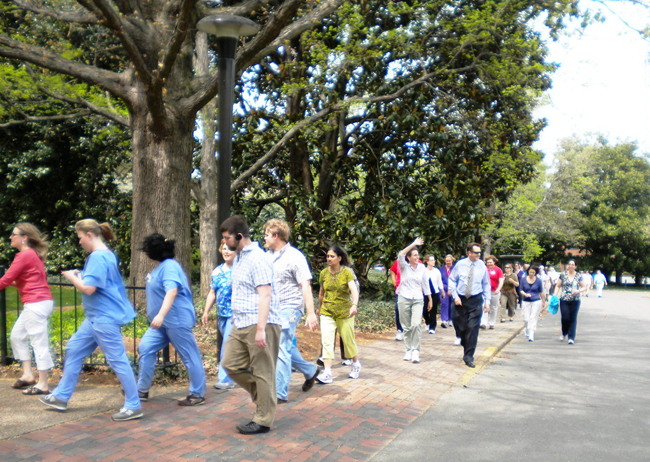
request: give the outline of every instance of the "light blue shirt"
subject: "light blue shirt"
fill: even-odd
[[[135,318],[135,312],[128,298],[118,269],[116,256],[109,250],[99,249],[90,253],[82,271],[82,278],[85,285],[95,287],[95,291],[92,295],[81,294],[86,317],[92,322],[124,325]]]
[[[470,268],[472,263],[469,258],[463,258],[453,268],[449,276],[448,284],[448,288],[453,299],[458,296],[465,296],[468,280]],[[491,298],[491,289],[490,282],[486,266],[482,260],[473,261],[474,266],[474,270],[472,279],[471,296],[483,294],[484,304],[489,305]]]
[[[172,258],[161,261],[146,278],[147,313],[149,320],[153,320],[154,317],[158,315],[167,292],[174,289],[178,291],[173,303],[164,320],[163,327],[167,328],[190,327],[194,326],[195,322],[195,310],[191,291],[186,274],[180,264]]]

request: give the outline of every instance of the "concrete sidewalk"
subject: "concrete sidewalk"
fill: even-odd
[[[69,410],[63,414],[46,409],[32,397],[24,397],[10,388],[10,381],[0,382],[0,399],[5,410],[12,407],[31,421],[42,422],[41,429],[0,441],[0,453],[2,462],[27,461],[197,461],[301,461],[305,460],[348,461],[368,460],[433,405],[454,385],[467,383],[502,347],[519,333],[523,324],[519,321],[497,324],[495,330],[480,331],[477,353],[477,369],[467,369],[462,360],[462,347],[453,345],[454,330],[439,328],[434,336],[422,331],[421,364],[402,361],[404,344],[393,340],[381,340],[360,346],[360,357],[363,367],[359,380],[347,379],[349,367],[336,366],[333,370],[334,384],[316,386],[308,393],[301,392],[302,376],[294,373],[290,389],[290,403],[279,406],[271,433],[246,437],[237,433],[234,426],[249,421],[255,409],[244,390],[218,391],[210,388],[206,396],[207,404],[194,408],[180,408],[175,401],[185,395],[185,390],[157,395],[154,387],[151,400],[143,405],[145,417],[140,420],[122,423],[111,422],[110,413],[122,403],[118,387],[81,388],[69,404]],[[75,419],[61,424],[62,419]]]

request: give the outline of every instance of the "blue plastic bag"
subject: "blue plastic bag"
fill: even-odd
[[[557,296],[553,295],[550,299],[550,301],[549,305],[547,309],[548,312],[554,315],[557,314],[559,305],[559,300]]]

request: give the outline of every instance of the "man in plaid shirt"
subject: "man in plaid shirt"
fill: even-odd
[[[285,221],[277,219],[271,219],[264,225],[265,237],[265,242],[269,250],[268,255],[272,261],[277,293],[279,298],[282,323],[278,361],[276,367],[276,377],[277,399],[278,403],[286,403],[288,399],[288,393],[292,367],[303,374],[305,381],[302,387],[303,391],[307,392],[312,388],[320,371],[316,365],[305,361],[293,341],[297,326],[303,315],[306,306],[307,310],[306,325],[313,331],[317,330],[318,324],[314,309],[313,295],[311,285],[312,276],[308,262],[302,252],[292,246],[288,241],[290,234],[289,226]]]
[[[270,261],[258,243],[251,241],[247,222],[242,217],[234,216],[222,222],[220,229],[225,242],[237,255],[232,266],[232,329],[225,346],[223,366],[230,377],[250,394],[256,406],[256,411],[251,423],[237,425],[237,430],[243,434],[267,433],[274,422],[276,406],[276,389],[275,368],[278,356],[281,322],[278,299],[275,295],[273,269]]]

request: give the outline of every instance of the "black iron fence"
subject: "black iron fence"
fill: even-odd
[[[83,322],[84,314],[80,294],[72,284],[66,281],[60,276],[48,276],[48,280],[54,299],[54,309],[49,322],[50,347],[54,364],[62,367],[64,359],[65,344]],[[9,339],[11,330],[20,313],[22,307],[17,290],[10,292],[6,290],[0,290],[0,362],[4,365],[8,365],[15,361],[11,352]],[[131,286],[126,286],[126,292],[137,313],[136,317],[132,322],[122,326],[122,331],[128,356],[133,366],[137,369],[138,361],[138,343],[149,323],[145,315],[141,314],[144,310],[137,309],[139,300],[144,300],[145,287]],[[178,361],[177,353],[171,360],[169,347],[159,352],[156,366],[165,368],[177,365]],[[97,350],[83,363],[87,367],[108,365],[102,353]],[[0,267],[0,278],[5,274],[5,267]]]

